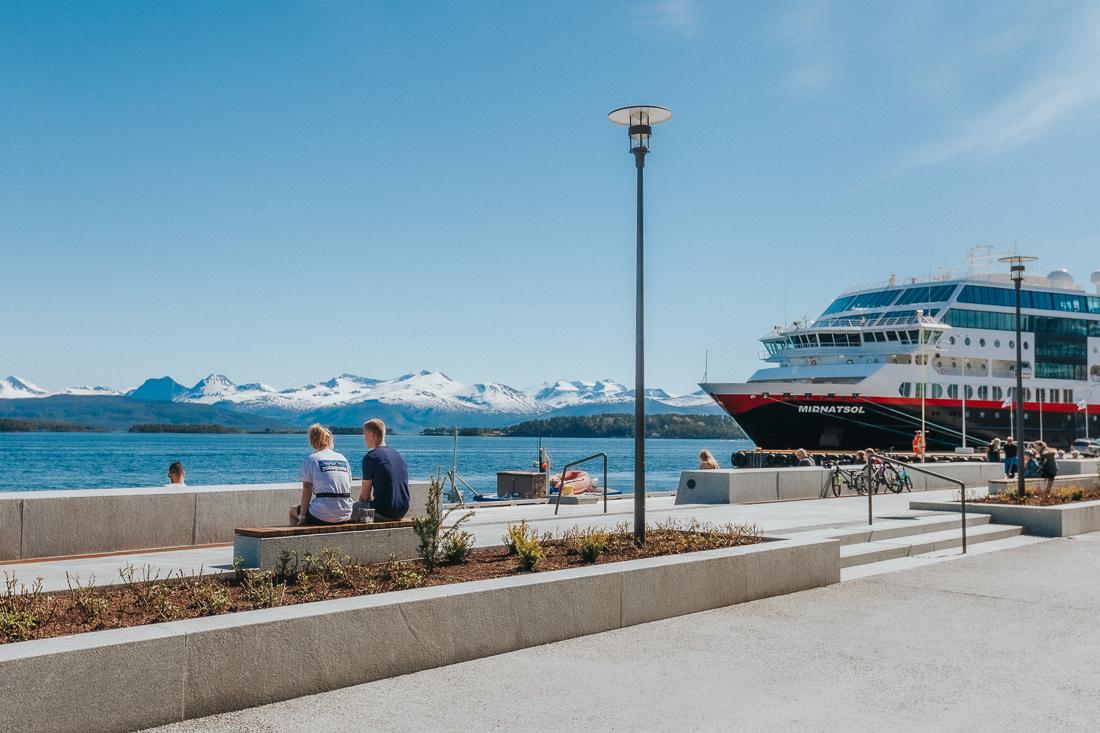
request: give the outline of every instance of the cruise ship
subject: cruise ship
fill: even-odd
[[[916,431],[925,425],[929,450],[951,450],[966,445],[980,449],[994,438],[1015,434],[1016,362],[1014,284],[1009,275],[976,271],[973,267],[966,275],[950,273],[924,280],[890,278],[886,282],[845,291],[816,318],[779,326],[761,339],[767,364],[744,383],[705,382],[699,385],[735,420],[759,448],[849,450],[865,448],[908,450]],[[1025,276],[1021,292],[1022,315],[1023,439],[1043,439],[1053,447],[1066,448],[1076,437],[1100,435],[1100,270],[1089,277],[1098,295],[1088,294],[1065,269],[1043,277]]]

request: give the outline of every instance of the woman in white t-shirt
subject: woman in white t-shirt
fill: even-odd
[[[351,478],[350,464],[345,456],[333,450],[333,434],[318,423],[309,427],[309,441],[315,451],[303,461],[301,469],[302,491],[300,504],[290,509],[289,517],[292,524],[340,524],[351,520],[352,504],[350,488]]]

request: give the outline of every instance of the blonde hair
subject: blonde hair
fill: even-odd
[[[701,462],[712,465],[716,467],[719,465],[717,461],[711,452],[706,449],[702,449],[699,455]]]
[[[384,442],[386,435],[386,427],[384,422],[380,419],[376,418],[369,419],[363,425],[364,432],[370,432],[376,436],[380,442]]]
[[[321,450],[327,447],[332,448],[334,441],[333,435],[331,431],[319,424],[315,423],[309,427],[308,435],[311,446],[316,450]]]

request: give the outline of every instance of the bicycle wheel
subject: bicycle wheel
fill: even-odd
[[[910,492],[912,491],[912,486],[913,486],[911,478],[907,471],[902,470],[901,474],[901,478],[904,485],[905,491]]]
[[[885,465],[883,473],[883,482],[885,487],[894,494],[901,493],[904,488],[904,484],[899,473],[895,467],[891,465]]]
[[[834,470],[831,479],[831,491],[835,498],[841,496],[843,489],[842,481],[840,475],[840,469],[838,468]]]
[[[862,496],[866,494],[866,478],[863,472],[852,474],[850,480],[850,487],[854,490],[856,494]]]

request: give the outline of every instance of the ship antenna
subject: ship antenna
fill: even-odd
[[[706,383],[708,381],[709,365],[709,349],[705,351],[705,368],[703,377],[702,382]]]

